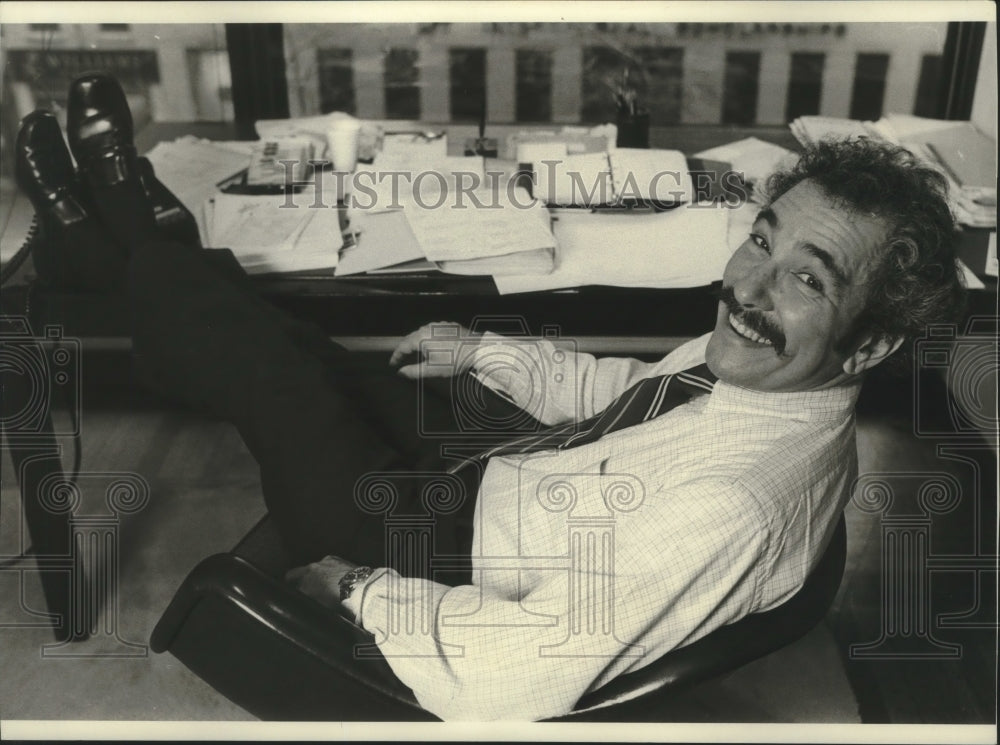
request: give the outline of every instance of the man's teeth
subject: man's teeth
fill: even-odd
[[[759,344],[771,346],[772,342],[763,337],[740,322],[734,314],[729,314],[729,322],[732,328],[741,336]]]

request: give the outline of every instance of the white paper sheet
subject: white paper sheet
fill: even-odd
[[[556,289],[588,285],[604,285],[634,287],[688,287],[708,284],[720,278],[731,253],[727,234],[730,209],[690,206],[659,213],[642,214],[590,213],[560,213],[552,226],[558,244],[558,263],[556,269],[548,275],[493,277],[500,294]]]
[[[219,194],[206,203],[206,218],[211,239],[209,245],[229,248],[249,273],[274,272],[288,272],[337,267],[338,253],[343,244],[338,211],[332,208],[314,208],[301,206],[297,209],[282,207],[286,202],[284,196],[256,196]],[[301,204],[309,204],[304,199]]]
[[[524,189],[517,188],[513,201],[491,193],[484,193],[480,201],[485,205],[494,204],[490,200],[497,199],[496,206],[472,207],[468,201],[465,207],[448,204],[435,209],[410,206],[403,211],[427,259],[437,262],[466,260],[507,254],[522,251],[554,247],[555,240],[550,230],[548,213],[539,202],[533,202]]]
[[[627,148],[618,148],[609,154],[616,200],[653,200],[663,203],[692,202],[692,181],[684,154],[676,150]]]
[[[697,153],[694,157],[728,163],[732,170],[742,173],[745,180],[749,182],[761,182],[776,170],[793,161],[797,157],[792,151],[754,137],[750,137]]]

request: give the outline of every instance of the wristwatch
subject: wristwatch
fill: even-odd
[[[365,566],[361,566],[353,569],[344,575],[339,581],[339,600],[343,601],[350,597],[356,588],[363,583],[373,574],[374,570],[370,567]]]

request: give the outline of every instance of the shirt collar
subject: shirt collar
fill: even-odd
[[[736,412],[779,417],[801,421],[818,421],[841,420],[851,416],[861,388],[861,380],[823,390],[794,392],[766,392],[753,390],[726,383],[720,380],[715,385],[706,407],[706,411],[720,412]]]

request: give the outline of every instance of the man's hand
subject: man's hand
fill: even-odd
[[[401,341],[392,354],[389,364],[394,367],[398,367],[398,373],[404,377],[412,379],[435,377],[453,377],[469,370],[473,362],[473,352],[481,335],[473,333],[459,324],[451,322],[435,322],[424,326],[409,334]],[[407,358],[416,356],[416,360],[405,364]]]
[[[320,561],[305,566],[292,569],[285,576],[286,581],[293,585],[300,591],[315,599],[325,606],[332,608],[339,606],[339,580],[358,565],[334,556],[328,556]]]

